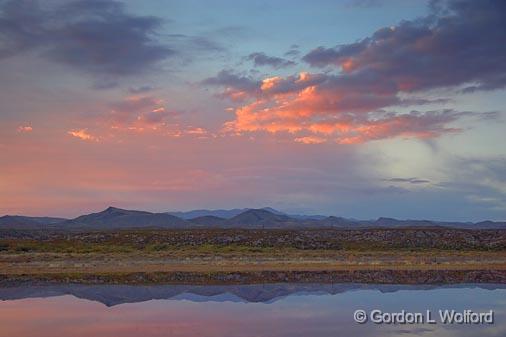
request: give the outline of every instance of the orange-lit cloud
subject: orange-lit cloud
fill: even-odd
[[[336,76],[303,72],[296,76],[280,77],[272,77],[259,82],[258,90],[252,90],[246,103],[236,108],[234,120],[225,123],[225,130],[234,133],[265,131],[270,133],[287,132],[293,134],[295,141],[308,144],[313,144],[331,141],[343,144],[353,144],[395,137],[430,138],[459,130],[446,125],[458,118],[461,114],[452,110],[422,112],[416,111],[401,114],[383,112],[383,108],[402,102],[397,96],[397,88],[382,87],[375,83],[369,83],[365,91],[361,91],[353,82]]]
[[[153,135],[164,136],[174,138],[185,136],[197,138],[206,138],[213,137],[216,135],[202,126],[192,126],[180,119],[180,115],[176,112],[168,108],[164,100],[153,96],[133,95],[120,100],[107,104],[103,112],[92,116],[85,120],[86,124],[82,124],[68,131],[68,134],[86,141],[104,141],[122,142],[129,136],[136,135],[155,136]]]
[[[279,83],[282,81],[281,77],[270,77],[272,78],[267,78],[262,81],[261,90],[266,91],[274,87]]]
[[[71,130],[67,132],[67,134],[80,139],[84,141],[98,141],[100,140],[96,137],[92,135],[85,129],[77,129],[75,130]]]
[[[20,126],[17,128],[17,132],[22,133],[29,132],[33,131],[33,128],[30,126]]]
[[[205,135],[207,134],[207,130],[203,129],[205,128],[198,127],[194,127],[196,128],[188,128],[186,131],[187,134],[196,135],[200,136]]]
[[[311,136],[307,136],[303,137],[295,138],[294,141],[297,142],[305,144],[321,144],[326,142],[326,139],[321,137]]]

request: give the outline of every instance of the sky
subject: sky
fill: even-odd
[[[0,0],[0,214],[46,215],[71,217],[111,207],[159,211],[269,206],[290,213],[335,215],[363,219],[384,217],[457,221],[506,220],[506,43],[506,2],[499,0],[449,0],[235,1],[89,0]]]

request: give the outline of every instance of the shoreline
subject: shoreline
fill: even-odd
[[[423,277],[434,281],[443,280],[460,282],[474,273],[470,281],[495,278],[497,283],[506,283],[506,252],[462,251],[442,251],[434,250],[412,251],[340,251],[326,250],[320,251],[284,250],[252,253],[235,251],[226,253],[186,251],[111,253],[0,253],[0,279],[64,280],[68,282],[140,282],[172,282],[182,278],[189,281],[208,282],[236,277],[241,283],[248,282],[259,283],[283,281],[321,282],[324,275],[331,275],[330,282],[338,282],[341,276],[351,282],[372,282],[365,275],[376,275],[388,282],[395,283],[399,281],[416,283],[425,282]]]
[[[202,252],[195,250],[186,251],[145,252],[115,253],[0,253],[0,274],[17,274],[102,273],[155,272],[238,272],[261,271],[322,271],[363,270],[385,270],[389,269],[400,270],[501,270],[506,269],[506,252],[460,251],[441,251],[435,250],[413,251],[344,251],[322,250],[313,251],[293,250],[281,250],[255,253],[236,251],[226,253]]]
[[[419,229],[335,230],[310,231],[302,230],[156,230],[48,234],[44,236],[0,238],[0,278],[6,280],[37,280],[75,282],[117,283],[226,282],[248,283],[289,282],[373,282],[422,284],[428,282],[493,282],[506,284],[506,231],[469,231],[434,228]]]
[[[12,286],[20,283],[39,284],[76,284],[99,285],[234,285],[284,283],[320,283],[324,284],[343,283],[425,285],[458,284],[476,283],[485,284],[506,284],[506,269],[488,269],[436,270],[432,269],[420,270],[397,270],[393,269],[375,270],[361,270],[290,271],[266,271],[220,272],[187,272],[183,271],[163,272],[102,273],[95,273],[91,274],[83,273],[25,274],[0,274],[0,287]]]

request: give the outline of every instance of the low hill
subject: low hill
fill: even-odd
[[[63,218],[47,217],[34,217],[14,215],[6,215],[1,217],[0,218],[0,228],[23,229],[43,229],[62,222],[68,220]]]
[[[0,225],[2,228],[6,228],[6,227],[14,229],[38,229],[43,228],[43,224],[42,226],[39,222],[33,220],[28,217],[20,216],[13,216],[8,215],[0,217]]]

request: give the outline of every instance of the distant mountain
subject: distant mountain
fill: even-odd
[[[439,224],[431,221],[425,220],[399,220],[391,218],[380,217],[375,221],[372,224],[379,227],[403,227],[407,226],[422,227],[430,227],[439,226]]]
[[[13,229],[42,229],[47,227],[47,225],[53,225],[68,220],[63,218],[47,217],[37,217],[19,216],[15,216],[8,215],[0,217],[0,228],[7,227]]]
[[[226,223],[228,227],[245,227],[268,228],[276,228],[292,226],[298,224],[297,220],[290,217],[286,215],[274,213],[265,209],[250,209],[228,220]]]
[[[215,216],[209,215],[205,216],[202,216],[186,220],[193,224],[199,227],[226,227],[226,225],[227,219]]]
[[[424,220],[399,220],[397,219],[380,217],[376,221],[362,222],[363,223],[379,227],[390,227],[388,228],[397,227],[445,227],[467,229],[506,229],[506,222],[502,222],[484,221],[475,223],[469,222],[447,222]]]
[[[69,219],[57,217],[26,217],[24,218],[28,218],[34,221],[44,225],[51,224],[56,224],[67,220]]]
[[[505,222],[484,221],[480,222],[473,224],[466,223],[467,227],[467,228],[471,228],[490,229],[497,229],[506,228],[506,222]]]
[[[76,218],[59,224],[59,227],[68,228],[112,229],[129,228],[180,228],[189,227],[190,223],[180,218],[164,213],[152,213],[144,211],[128,210],[110,207],[101,212],[80,216]]]
[[[227,209],[212,210],[208,210],[204,209],[194,210],[183,212],[179,211],[167,212],[167,213],[181,218],[187,220],[193,219],[206,216],[212,216],[220,218],[229,219],[247,211],[253,208],[237,208],[226,210]],[[265,207],[260,209],[262,209],[278,215],[286,215],[292,218],[300,220],[321,220],[326,218],[328,216],[316,215],[288,214],[277,210],[270,207]]]
[[[312,215],[294,214],[286,214],[292,218],[300,220],[322,220],[328,218],[328,216],[320,215]]]
[[[166,213],[187,220],[207,216],[211,216],[228,219],[233,217],[249,209],[247,207],[242,209],[233,209],[227,210],[223,209],[215,210],[205,210],[205,209],[186,211],[187,212],[180,211],[168,212]]]
[[[340,217],[330,216],[313,222],[313,226],[326,227],[350,228],[356,228],[361,227],[368,226],[368,224],[357,221],[344,218]]]
[[[252,209],[210,210],[199,210],[186,212],[156,213],[134,210],[127,210],[113,207],[109,207],[105,211],[80,216],[70,220],[61,218],[14,216],[8,215],[0,217],[0,229],[27,230],[55,229],[84,230],[88,229],[101,230],[136,228],[248,228],[256,229],[289,228],[334,228],[349,229],[372,228],[443,227],[466,229],[506,229],[506,222],[483,221],[478,223],[464,222],[444,222],[424,220],[401,220],[392,218],[382,217],[375,220],[358,220],[332,216],[314,216],[288,215],[271,208]],[[182,214],[181,218],[172,214]],[[189,217],[196,214],[201,214],[197,216]]]
[[[4,227],[8,227],[14,229],[38,229],[44,227],[40,223],[33,220],[28,217],[20,216],[15,216],[5,215],[7,216],[0,217],[0,226]]]
[[[237,208],[235,209],[228,209],[208,210],[204,209],[194,210],[183,212],[167,212],[167,213],[178,217],[186,220],[193,219],[206,216],[211,216],[220,218],[229,219],[247,211],[252,208]],[[284,215],[284,213],[269,207],[261,208],[262,209],[271,212],[275,214]]]

